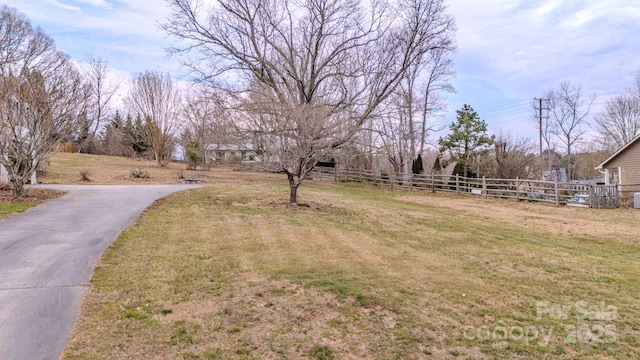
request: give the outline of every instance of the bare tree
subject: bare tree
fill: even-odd
[[[440,49],[429,53],[425,53],[421,59],[408,68],[393,95],[388,98],[386,106],[391,108],[390,112],[377,117],[375,125],[376,137],[379,141],[383,151],[397,174],[404,173],[406,177],[411,174],[410,160],[415,160],[418,154],[424,154],[428,136],[430,132],[441,130],[445,126],[433,122],[446,108],[444,93],[455,91],[448,81],[453,74],[451,61],[448,57],[450,51],[446,49]]]
[[[594,117],[594,126],[600,136],[600,140],[605,148],[614,150],[620,148],[635,138],[640,135],[640,74],[636,78],[636,88],[627,90],[626,94],[618,95],[607,101],[605,108]]]
[[[496,169],[497,177],[503,179],[528,178],[532,173],[532,167],[534,164],[535,157],[533,153],[535,145],[531,139],[526,137],[515,137],[508,133],[504,133],[500,132],[496,137],[494,144],[494,150],[497,167]]]
[[[205,168],[207,165],[207,152],[208,148],[216,145],[226,145],[235,141],[235,125],[230,122],[230,112],[225,104],[225,98],[224,93],[210,87],[197,85],[193,87],[184,104],[183,115],[184,120],[182,136],[189,166],[190,165],[197,165],[199,161]]]
[[[88,146],[96,140],[96,135],[112,115],[112,110],[113,98],[119,87],[110,77],[110,72],[106,58],[101,56],[89,55],[87,60],[87,64],[83,67],[83,79],[89,93],[87,100],[86,111],[85,115],[81,118],[82,122],[79,131],[78,137],[77,152],[85,151]]]
[[[454,88],[448,80],[456,74],[453,70],[453,61],[449,58],[450,52],[446,49],[438,49],[427,54],[428,58],[426,62],[426,77],[423,84],[421,93],[423,93],[421,115],[419,153],[423,155],[427,144],[427,136],[429,132],[442,130],[443,126],[431,123],[428,121],[439,116],[447,109],[444,94],[455,92]]]
[[[552,89],[547,92],[545,97],[549,99],[549,109],[550,119],[553,123],[552,131],[566,150],[568,161],[568,176],[569,180],[573,180],[572,165],[572,149],[583,137],[586,132],[585,128],[592,103],[595,99],[595,95],[587,97],[582,93],[582,87],[578,84],[574,84],[569,81],[563,81],[557,89]]]
[[[408,174],[411,169],[407,167],[413,159],[415,148],[415,143],[416,125],[413,121],[412,101],[407,98],[412,97],[412,92],[401,90],[389,97],[385,111],[380,111],[374,122],[374,127],[372,130],[375,135],[373,139],[379,150],[385,156],[392,168],[396,178],[400,178]]]
[[[391,4],[374,1],[310,0],[292,1],[268,0],[219,0],[205,10],[201,2],[189,0],[168,0],[174,12],[162,28],[185,44],[172,52],[186,54],[185,61],[199,80],[212,81],[222,74],[242,81],[242,85],[234,88],[246,114],[250,116],[256,132],[266,139],[263,143],[279,149],[276,159],[289,181],[291,203],[297,203],[297,189],[319,160],[350,141],[380,105],[394,90],[409,66],[417,62],[424,53],[443,48],[452,49],[454,24],[441,0],[404,0]],[[196,57],[188,58],[192,51],[197,51]]]
[[[22,193],[24,185],[36,170],[52,153],[56,144],[71,135],[77,128],[77,120],[84,111],[86,92],[78,72],[67,56],[56,49],[53,42],[41,29],[33,28],[27,18],[13,9],[4,6],[0,8],[0,163],[6,168],[9,175],[13,195],[18,196]]]
[[[181,109],[181,97],[177,86],[169,74],[156,71],[148,71],[133,75],[128,93],[125,99],[125,105],[131,113],[142,116],[145,123],[139,135],[149,144],[154,155],[157,166],[164,166],[170,160],[174,145],[176,132]]]

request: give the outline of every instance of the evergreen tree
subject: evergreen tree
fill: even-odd
[[[432,173],[437,174],[439,174],[442,170],[442,168],[440,160],[440,156],[437,156],[435,160],[434,164],[432,168]]]
[[[146,128],[145,130],[146,123],[139,114],[134,120],[131,115],[127,115],[127,118],[124,124],[123,129],[125,137],[134,151],[138,156],[144,155],[150,148],[150,146],[146,140],[145,135]]]
[[[423,163],[421,156],[421,154],[418,154],[417,158],[413,160],[412,166],[412,170],[413,174],[421,174],[424,172]]]
[[[471,106],[465,104],[461,110],[457,110],[457,120],[450,125],[450,134],[443,138],[439,138],[440,152],[448,151],[451,156],[450,161],[455,161],[463,167],[463,176],[468,178],[469,172],[469,165],[475,157],[484,152],[490,151],[494,141],[494,136],[488,136],[486,123],[480,119],[478,115]]]

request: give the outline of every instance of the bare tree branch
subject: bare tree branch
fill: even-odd
[[[135,74],[132,78],[129,92],[125,100],[125,104],[131,113],[143,116],[145,122],[144,131],[142,135],[153,151],[157,166],[163,166],[170,160],[173,149],[175,133],[179,125],[178,121],[181,108],[181,98],[179,90],[169,74],[164,74],[157,71],[147,71],[143,73]]]
[[[56,49],[51,39],[40,29],[32,27],[25,16],[3,5],[0,9],[0,163],[7,169],[14,197],[20,195],[24,185],[36,170],[51,154],[58,143],[64,140],[77,129],[78,119],[83,112],[87,94],[83,85],[79,74],[66,55]]]
[[[217,0],[209,8],[194,0],[167,0],[174,11],[162,28],[181,42],[181,46],[171,49],[171,53],[181,55],[192,76],[203,82],[222,85],[234,95],[254,133],[262,137],[258,142],[273,154],[269,160],[278,163],[289,179],[291,189],[290,202],[296,202],[297,188],[317,162],[351,141],[376,111],[380,104],[392,94],[409,67],[421,61],[423,54],[440,49],[453,50],[454,23],[441,0],[403,0],[392,4],[376,1],[312,0],[290,1],[268,0]]]
[[[636,137],[640,135],[640,75],[636,75],[636,88],[628,90],[625,94],[619,95],[607,101],[604,110],[596,115],[594,119],[594,126],[600,135],[600,140],[605,147],[612,150],[615,150],[622,147]]]
[[[549,107],[550,119],[554,124],[551,129],[552,133],[556,136],[565,148],[568,156],[568,176],[569,180],[573,180],[572,165],[572,149],[583,137],[586,132],[587,119],[592,105],[595,99],[595,95],[586,98],[582,93],[582,87],[578,84],[574,84],[569,81],[563,81],[560,85],[558,89],[552,89],[547,92],[545,97],[549,99]]]

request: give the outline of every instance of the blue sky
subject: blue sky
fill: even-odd
[[[585,94],[597,94],[593,112],[597,112],[611,95],[622,92],[633,85],[634,77],[640,70],[640,3],[636,0],[570,0],[565,1],[535,0],[449,0],[448,4],[456,19],[458,30],[457,38],[459,50],[455,57],[457,77],[454,81],[458,93],[449,97],[450,111],[460,108],[465,103],[472,105],[493,131],[503,128],[515,134],[535,135],[532,122],[531,100],[535,97],[541,97],[550,87],[556,87],[564,80],[581,83]]]
[[[443,121],[448,123],[455,119],[455,110],[461,108],[463,104],[470,104],[488,124],[491,132],[504,130],[516,135],[536,136],[530,104],[533,98],[542,96],[546,90],[567,79],[582,84],[585,93],[598,95],[592,112],[597,112],[609,96],[621,92],[632,85],[634,76],[640,72],[640,2],[636,0],[445,0],[456,19],[458,50],[454,57],[457,75],[452,81],[458,92],[448,99],[449,113]],[[166,3],[161,0],[2,0],[5,4],[15,7],[27,15],[35,25],[42,27],[56,42],[58,47],[80,62],[90,53],[106,56],[116,74],[126,79],[130,73],[153,69],[168,71],[177,76],[181,73],[177,61],[167,58],[164,49],[170,44],[156,26],[167,14]]]

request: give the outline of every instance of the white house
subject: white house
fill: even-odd
[[[252,144],[248,143],[239,145],[231,144],[209,144],[206,148],[206,156],[208,161],[217,162],[231,162],[236,161],[244,163],[251,163],[260,162],[261,160],[258,153]]]

